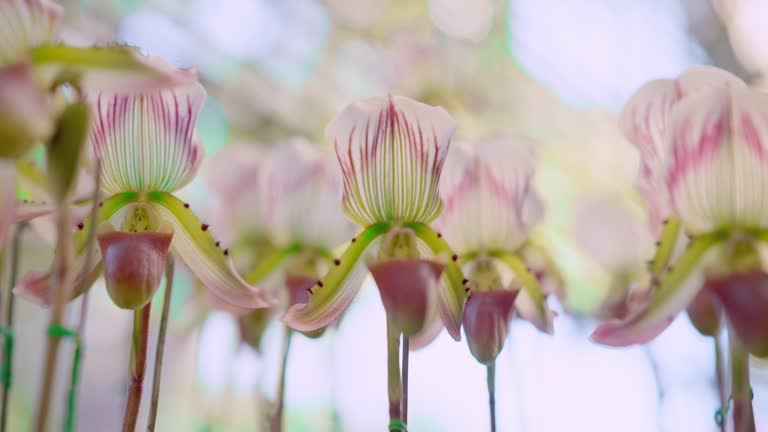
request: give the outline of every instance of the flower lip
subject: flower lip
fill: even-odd
[[[765,312],[768,308],[768,274],[759,270],[729,275],[710,281],[710,287],[721,304],[729,322],[740,341],[750,353],[759,357],[768,357],[768,316]]]
[[[419,333],[428,321],[433,309],[436,305],[437,283],[446,265],[435,261],[424,259],[388,259],[374,264],[369,267],[380,293],[382,301],[389,317],[397,329],[410,336]]]
[[[104,267],[104,276],[108,292],[112,300],[118,307],[126,309],[137,309],[143,307],[150,301],[157,290],[164,273],[167,254],[173,237],[173,232],[157,232],[153,231],[137,232],[128,232],[112,231],[97,235],[99,244],[102,251]]]
[[[494,290],[473,293],[466,303],[462,322],[470,350],[474,357],[481,363],[487,365],[492,365],[502,349],[509,331],[509,325],[514,313],[514,305],[518,291],[504,290]]]

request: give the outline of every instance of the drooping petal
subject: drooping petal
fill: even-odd
[[[554,314],[550,309],[546,301],[546,297],[540,286],[536,277],[530,271],[523,260],[516,255],[505,251],[492,251],[490,255],[502,262],[512,270],[519,280],[522,285],[522,292],[518,297],[516,301],[516,308],[521,316],[533,324],[541,331],[549,334],[553,334],[553,322]]]
[[[389,96],[368,99],[353,103],[343,110],[327,127],[326,135],[333,144],[342,170],[344,190],[343,201],[344,209],[348,216],[361,226],[369,226],[379,222],[398,221],[430,223],[441,212],[442,204],[438,191],[438,184],[442,167],[456,124],[450,115],[443,109],[429,106],[405,97]]]
[[[498,355],[501,351],[508,336],[510,322],[513,316],[515,300],[518,292],[507,290],[496,290],[494,291],[476,292],[468,299],[464,312],[463,324],[471,354],[481,363],[487,365],[493,365]]]
[[[128,191],[147,192],[155,191],[172,192],[186,185],[195,175],[203,156],[204,149],[197,139],[194,131],[197,117],[206,97],[206,92],[200,84],[196,83],[165,91],[145,93],[118,93],[100,92],[87,94],[94,111],[94,119],[90,133],[90,142],[93,153],[102,162],[102,186],[107,193],[115,193]]]
[[[530,225],[540,215],[541,207],[531,189],[531,179],[534,173],[533,144],[523,137],[509,137],[483,141],[474,146],[463,144],[454,145],[448,155],[440,188],[445,204],[444,211],[434,224],[450,244],[458,253],[475,252],[492,249],[517,250],[526,239]]]
[[[442,236],[427,225],[420,223],[406,223],[405,227],[413,230],[420,241],[424,243],[431,251],[434,256],[447,255],[452,257],[450,262],[448,262],[439,283],[437,300],[439,313],[445,327],[453,339],[457,341],[461,341],[461,323],[463,315],[463,310],[468,294],[468,289],[465,285],[466,282],[461,269],[457,262],[458,256],[453,253],[449,245]]]
[[[39,45],[54,42],[57,36],[57,28],[64,8],[49,0],[5,0],[0,3],[0,47],[0,65],[10,64],[25,56],[30,49]]]
[[[63,82],[69,82],[88,93],[104,91],[123,93],[156,91],[193,83],[197,80],[197,71],[193,69],[177,69],[161,58],[143,55],[138,48],[122,44],[90,47],[76,47],[61,44],[40,46],[32,50],[31,59],[47,84],[59,84]]]
[[[768,316],[766,312],[768,308],[768,274],[759,271],[729,275],[710,281],[712,291],[722,305],[731,328],[735,331],[735,335],[750,353],[759,357],[768,357]]]
[[[676,107],[670,119],[669,132],[670,159],[667,164],[666,179],[673,206],[689,233],[698,234],[726,227],[768,228],[768,146],[765,141],[768,136],[768,95],[757,91],[716,89],[687,98]]]
[[[691,303],[700,289],[701,285],[699,281],[687,281],[689,276],[702,258],[719,239],[718,235],[706,235],[698,237],[691,242],[686,250],[663,279],[644,308],[637,311],[623,320],[611,320],[600,325],[591,335],[591,339],[595,342],[611,346],[625,346],[646,343],[658,335],[674,320],[675,316]]]
[[[50,136],[54,128],[54,113],[49,99],[40,87],[33,75],[33,71],[29,63],[24,62],[0,68],[0,143],[0,158],[7,158],[14,159],[22,156],[34,146]]]
[[[379,290],[382,301],[388,316],[388,321],[398,330],[409,336],[414,335],[423,330],[436,304],[437,285],[445,265],[435,261],[424,259],[413,260],[395,259],[389,259],[371,265],[370,270]]]
[[[6,238],[13,221],[15,212],[16,190],[16,170],[12,161],[0,160],[0,248],[4,247]]]
[[[162,219],[167,222],[174,228],[174,236],[170,247],[189,268],[198,279],[224,301],[243,308],[259,308],[275,306],[276,301],[268,292],[251,286],[245,282],[235,268],[228,250],[220,248],[206,225],[202,223],[184,203],[170,194],[161,192],[148,193],[148,201]]]
[[[167,254],[173,237],[173,232],[128,232],[112,231],[99,234],[98,240],[103,256],[104,276],[106,283],[107,290],[112,300],[118,307],[126,309],[138,309],[144,307],[152,298],[159,287],[160,282],[164,274]]]
[[[364,256],[378,246],[380,236],[388,231],[390,227],[386,224],[378,224],[370,227],[354,238],[335,265],[316,285],[307,290],[310,295],[309,301],[305,304],[292,305],[283,317],[283,322],[295,329],[303,332],[312,331],[325,327],[340,317],[357,293],[368,271]]]
[[[317,148],[305,139],[296,137],[278,145],[270,154],[269,163],[264,167],[266,224],[268,232],[274,243],[280,246],[299,244],[330,250],[352,237],[355,233],[356,227],[344,214],[339,205],[341,198],[341,178],[338,166],[332,155]]]

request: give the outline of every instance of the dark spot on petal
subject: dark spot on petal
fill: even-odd
[[[216,241],[215,246],[218,247],[220,246],[220,241]]]
[[[465,290],[465,292],[470,292],[470,288],[468,287],[466,287]]]
[[[310,287],[311,288],[307,288],[306,290],[311,296],[313,293],[312,288]]]
[[[184,203],[184,208],[189,208],[189,204],[188,203]]]
[[[339,266],[341,262],[339,259],[334,259],[334,264],[337,266]]]
[[[103,204],[103,202],[99,202],[98,206],[99,208],[103,207],[104,202]]]
[[[467,284],[469,280],[466,278],[464,278],[462,282],[462,284]]]
[[[438,232],[437,235],[438,238],[442,238],[442,234]]]
[[[453,254],[452,259],[453,261],[457,261],[458,260],[458,256],[457,254]]]
[[[204,231],[208,231],[207,230],[209,227],[209,225],[207,224],[202,224],[201,228],[203,232]]]
[[[663,225],[666,225],[669,221],[670,220],[666,219],[663,221]]]
[[[661,242],[660,241],[656,241],[655,243],[656,247],[659,247]]]
[[[77,224],[77,228],[80,230],[82,230],[84,228],[84,224],[81,222]]]
[[[356,242],[356,238],[352,238],[351,241],[352,243]]]
[[[317,283],[317,284],[319,287],[323,287],[324,285],[322,281],[318,280]]]
[[[228,256],[229,252],[228,254],[228,249],[225,249],[224,251],[224,255],[227,256]]]

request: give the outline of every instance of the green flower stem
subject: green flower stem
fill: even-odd
[[[9,288],[5,316],[5,323],[3,337],[3,345],[2,384],[2,408],[0,412],[0,431],[5,432],[7,427],[10,392],[12,385],[13,356],[14,340],[13,326],[15,303],[15,296],[11,293]],[[9,286],[12,289],[16,284],[20,259],[21,243],[21,237],[26,227],[26,224],[22,224],[17,227],[12,241],[10,254],[11,254]]]
[[[173,256],[169,256],[166,263],[165,278],[166,279],[160,325],[156,346],[154,367],[151,398],[149,415],[148,419],[147,432],[153,432],[155,428],[159,402],[160,388],[162,376],[163,356],[169,318],[175,266]]]
[[[409,345],[409,338],[406,334],[402,334],[402,377],[401,381],[402,385],[402,392],[401,415],[402,420],[407,424],[408,414],[408,387],[409,365],[409,354],[410,350]]]
[[[55,271],[50,289],[54,291],[51,318],[49,328],[60,327],[64,315],[65,299],[72,286],[74,276],[70,270],[72,266],[72,239],[71,221],[69,211],[69,203],[61,202],[57,205],[56,220],[56,230],[57,234],[56,249],[56,262]],[[52,397],[52,389],[57,369],[57,362],[61,338],[49,332],[48,336],[41,389],[36,421],[34,429],[37,432],[47,432],[48,414]]]
[[[752,404],[752,391],[750,385],[749,360],[749,355],[735,333],[729,328],[730,362],[731,360],[731,387],[733,402],[733,416],[734,432],[755,432],[756,429]]]
[[[495,397],[495,362],[492,364],[487,366],[487,387],[489,399],[490,423],[490,428],[491,432],[496,432],[496,420]]]
[[[279,378],[276,396],[275,406],[270,419],[270,432],[283,432],[283,419],[285,392],[288,360],[290,347],[293,331],[288,326],[284,326],[284,333],[282,358],[279,371]]]
[[[657,278],[661,276],[667,268],[674,252],[679,236],[681,225],[680,220],[671,216],[665,223],[662,229],[656,251],[650,265],[651,272],[653,277]]]
[[[300,251],[301,247],[298,245],[294,245],[284,249],[278,250],[265,257],[256,268],[243,278],[250,284],[254,284],[261,281],[270,274],[282,263],[284,259],[293,254]]]
[[[80,306],[80,312],[77,330],[74,336],[76,344],[75,348],[67,400],[66,432],[71,432],[75,430],[76,403],[81,363],[84,349],[84,337],[87,315],[89,292],[91,281],[84,277],[75,291],[83,294]],[[95,165],[94,187],[91,198],[91,206],[88,224],[88,232],[85,246],[86,250],[83,269],[90,269],[94,258],[93,252],[95,244],[99,212],[99,205],[98,201],[101,182],[101,165],[98,159]]]
[[[400,422],[404,424],[401,419],[401,403],[402,393],[399,356],[400,340],[400,332],[395,329],[391,322],[389,317],[387,317],[387,329],[388,383],[389,410],[390,418],[390,431],[398,431],[401,429],[392,429],[393,422]]]
[[[728,398],[726,386],[725,366],[723,356],[723,352],[720,340],[720,338],[716,335],[712,337],[714,349],[715,361],[715,366],[716,380],[721,410],[726,408],[728,402]],[[725,423],[721,421],[718,425],[721,432],[725,432]]]
[[[123,432],[134,432],[140,407],[146,366],[146,359],[149,321],[151,308],[151,302],[142,308],[134,311],[134,319],[131,343],[130,368],[131,381],[129,385],[128,394],[123,423]]]

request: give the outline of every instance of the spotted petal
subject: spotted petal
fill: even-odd
[[[490,255],[502,262],[512,270],[520,281],[522,285],[523,292],[519,294],[515,302],[516,309],[521,316],[533,324],[541,331],[549,334],[553,333],[553,321],[554,315],[547,304],[545,295],[539,284],[537,279],[527,267],[525,262],[518,256],[512,253],[496,250],[498,251],[491,251]]]
[[[768,228],[768,144],[768,95],[761,92],[737,89],[715,89],[687,98],[677,106],[671,116],[668,136],[671,155],[666,167],[666,180],[674,208],[689,233],[699,234],[726,227]]]
[[[56,38],[58,25],[63,11],[62,7],[49,0],[5,0],[0,3],[0,55],[0,65],[12,63],[23,57],[31,48],[39,45],[53,42]]]
[[[189,268],[195,276],[221,299],[235,306],[254,309],[275,306],[276,300],[268,292],[251,286],[236,271],[228,250],[220,248],[207,226],[203,224],[183,202],[168,193],[153,192],[148,195],[148,201],[157,212],[161,219],[169,223],[174,229],[174,235],[171,244],[171,248]]]
[[[610,320],[602,324],[593,332],[591,339],[598,343],[611,346],[624,346],[647,343],[663,331],[674,320],[675,316],[693,301],[701,286],[700,281],[687,281],[691,273],[696,269],[699,262],[715,243],[720,240],[717,234],[711,234],[698,237],[692,241],[687,249],[665,276],[645,307],[633,313],[624,320]]]
[[[326,134],[334,146],[341,166],[344,186],[343,205],[348,216],[362,226],[369,226],[378,222],[395,221],[405,221],[429,223],[439,215],[442,205],[438,192],[438,184],[443,163],[456,125],[451,116],[442,108],[434,107],[400,96],[372,98],[353,103],[343,110],[327,127]]]
[[[274,243],[281,246],[286,246],[298,243],[330,250],[346,241],[355,234],[356,228],[343,213],[339,205],[341,194],[341,181],[338,165],[331,155],[322,151],[303,138],[293,138],[279,145],[271,154],[264,172],[266,225]]]
[[[531,187],[531,179],[534,173],[533,144],[521,137],[486,140],[474,146],[466,144],[454,145],[447,158],[444,175],[441,181],[441,194],[445,202],[445,209],[434,225],[458,253],[476,252],[493,249],[517,250],[526,239],[531,221],[535,221],[540,215],[530,214],[529,210],[536,207],[537,203]]]
[[[104,191],[111,193],[131,191],[144,192],[157,191],[172,192],[186,185],[195,175],[203,156],[203,148],[195,136],[194,131],[197,118],[206,96],[204,88],[198,83],[158,92],[125,94],[104,92],[88,93],[88,99],[95,113],[90,135],[90,143],[94,156],[102,160],[102,183]]]
[[[282,318],[286,325],[303,332],[318,330],[328,325],[338,319],[357,294],[364,279],[368,272],[365,258],[368,253],[377,248],[380,242],[380,236],[389,230],[389,224],[378,224],[370,227],[364,231],[351,242],[334,267],[314,286],[308,290],[310,297],[308,303],[304,304],[299,303],[292,306]]]

